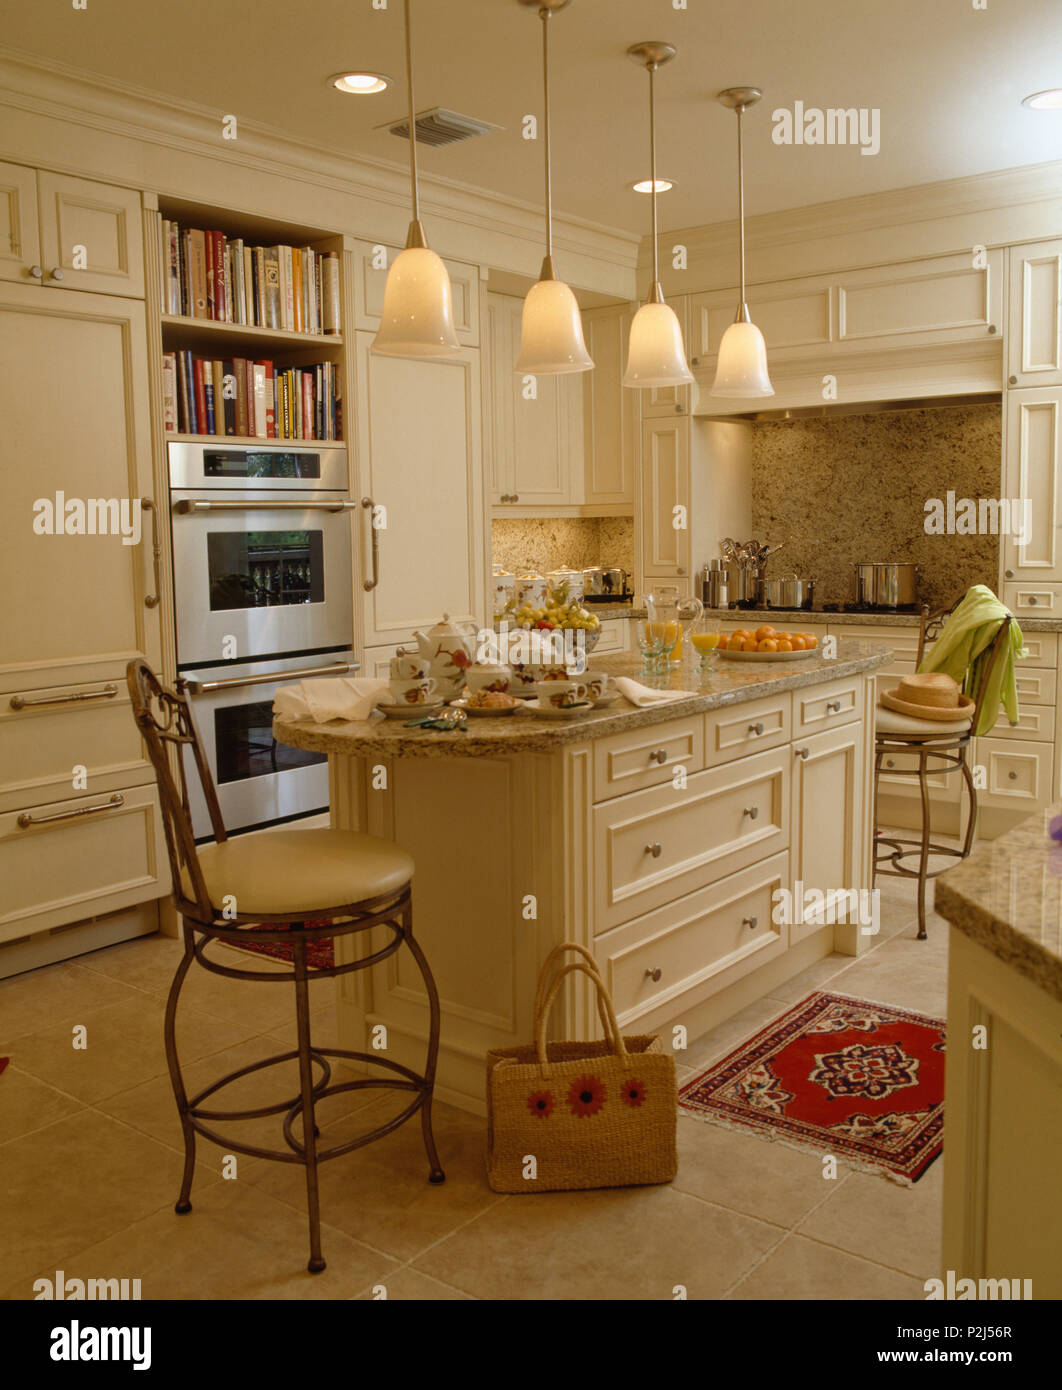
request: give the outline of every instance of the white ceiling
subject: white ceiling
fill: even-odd
[[[659,168],[677,184],[660,202],[662,229],[724,221],[736,215],[734,117],[713,101],[718,88],[740,84],[759,84],[765,100],[746,117],[746,210],[755,214],[1062,158],[1062,111],[1034,112],[1019,105],[1027,93],[1062,84],[1062,4],[1057,0],[987,0],[983,11],[970,0],[804,0],[688,0],[684,12],[665,0],[575,0],[551,21],[554,110],[554,198],[557,211],[606,226],[638,232],[648,228],[648,202],[628,186],[647,172],[647,77],[624,54],[632,42],[654,37],[676,43],[679,57],[658,76]],[[89,0],[83,12],[62,1],[4,0],[3,43],[339,149],[401,163],[406,155],[396,138],[373,127],[403,114],[405,101],[401,0],[376,11],[368,0]],[[541,200],[541,145],[520,138],[521,117],[540,110],[540,24],[534,12],[511,0],[413,0],[418,111],[439,104],[505,127],[483,138],[441,150],[421,149],[421,169],[534,204]],[[848,146],[782,146],[771,143],[771,112],[799,100],[806,106],[879,108],[882,147],[875,157]],[[373,98],[342,96],[325,84],[328,74],[349,68],[382,70],[398,80],[391,90]]]

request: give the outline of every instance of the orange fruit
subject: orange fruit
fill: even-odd
[[[779,652],[790,652],[793,650],[793,646],[791,642],[788,638],[781,638],[776,645]]]
[[[756,630],[754,635],[758,641],[762,641],[766,639],[772,638],[776,635],[773,626],[767,625],[762,625]]]
[[[801,635],[794,634],[791,639],[790,638],[793,651],[802,651],[807,649],[805,638]]]
[[[747,652],[756,652],[759,648],[759,644],[754,636],[749,636],[741,645],[743,650]]]
[[[727,634],[720,634],[717,646],[718,650],[726,649],[730,639]]]
[[[808,649],[813,649],[818,645],[816,634],[808,633],[804,635],[807,650]]]
[[[757,650],[760,652],[777,652],[779,648],[778,641],[773,638],[769,637],[759,641]]]
[[[733,631],[730,635],[731,640],[738,642],[744,641],[744,640],[752,635],[751,631],[741,628],[740,628]]]

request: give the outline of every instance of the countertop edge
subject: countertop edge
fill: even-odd
[[[1038,988],[1062,1003],[1062,961],[1039,943],[1017,930],[1012,924],[982,905],[973,902],[960,891],[948,885],[942,876],[935,887],[934,910],[969,939],[993,955],[1005,965],[1011,966]]]

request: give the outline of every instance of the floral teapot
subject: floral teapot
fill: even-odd
[[[437,623],[425,633],[419,630],[414,632],[420,653],[431,662],[430,674],[435,679],[437,692],[444,700],[460,696],[465,684],[465,670],[474,663],[476,654],[477,630],[472,622],[454,623],[445,612],[442,621]]]

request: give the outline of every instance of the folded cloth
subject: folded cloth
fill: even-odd
[[[974,584],[947,618],[939,637],[924,657],[919,668],[919,672],[945,672],[959,683],[964,694],[975,700],[983,673],[990,658],[990,649],[1002,621],[1012,614],[987,586]],[[997,721],[1001,703],[1012,726],[1018,722],[1019,709],[1014,665],[1024,652],[1023,636],[1016,621],[1012,621],[1009,632],[990,679],[975,734],[986,735]]]
[[[276,691],[272,710],[278,719],[289,722],[304,720],[322,723],[337,719],[350,720],[366,720],[377,703],[385,701],[390,691],[387,679],[338,677],[320,677],[282,687]]]
[[[684,699],[694,698],[696,692],[652,689],[630,678],[616,677],[614,683],[627,700],[639,707],[649,707]]]

